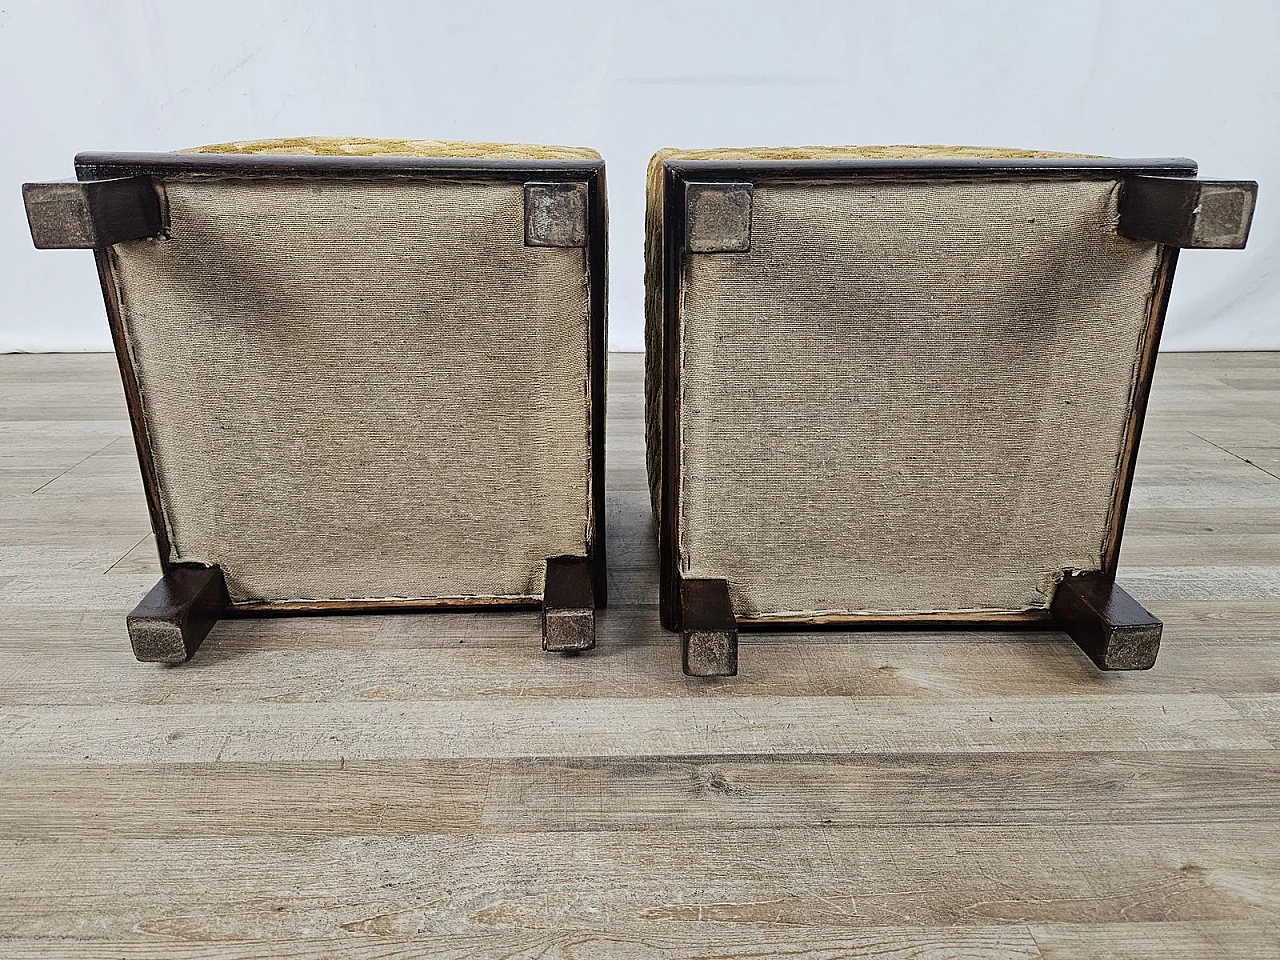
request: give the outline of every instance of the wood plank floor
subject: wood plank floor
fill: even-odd
[[[29,958],[623,958],[1251,958],[1280,957],[1280,354],[1162,356],[1128,526],[1120,581],[1167,624],[1158,667],[1143,675],[1101,675],[1063,635],[990,633],[745,635],[739,679],[701,682],[681,676],[678,641],[657,626],[655,557],[643,471],[640,357],[611,358],[608,483],[611,598],[594,653],[569,659],[541,653],[537,614],[388,616],[230,621],[219,625],[191,664],[171,669],[133,662],[122,618],[159,575],[113,359],[103,355],[0,356],[0,958]]]

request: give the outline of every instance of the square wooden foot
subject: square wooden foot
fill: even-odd
[[[595,603],[592,559],[583,557],[559,556],[547,560],[543,600],[543,649],[547,651],[570,652],[592,649],[595,645]]]
[[[69,181],[23,184],[23,194],[32,238],[36,249],[103,249],[117,242],[155,236],[162,231],[162,213],[156,188],[149,177],[139,176],[95,181]]]
[[[736,675],[738,666],[738,634],[727,581],[689,579],[680,581],[679,599],[681,608],[683,672],[688,676],[711,677]]]
[[[216,567],[179,566],[170,569],[128,616],[127,625],[135,657],[143,662],[180,663],[189,660],[228,605],[229,600],[222,571]]]
[[[1055,620],[1101,670],[1143,670],[1151,668],[1156,662],[1163,625],[1109,578],[1099,573],[1089,573],[1065,578],[1059,586],[1051,608]]]

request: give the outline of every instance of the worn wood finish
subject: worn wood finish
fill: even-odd
[[[737,621],[740,630],[777,631],[828,629],[953,629],[971,627],[1032,629],[1039,625],[1048,625],[1051,619],[1048,611],[1033,610],[1029,611],[1002,612],[917,613],[897,615],[871,614],[817,614],[809,616],[738,616]]]
[[[89,151],[75,156],[76,175],[83,181],[122,176],[180,177],[189,178],[240,176],[294,177],[301,176],[358,179],[385,179],[430,176],[452,179],[521,181],[586,182],[599,174],[604,165],[602,160],[490,159],[380,156],[305,156],[256,154],[165,153]]]
[[[1056,621],[1101,670],[1146,670],[1155,666],[1163,625],[1109,577],[1103,574],[1094,573],[1067,577],[1058,585],[1051,610]]]
[[[1221,249],[1244,249],[1252,222],[1258,186],[1255,181],[1210,181],[1144,176],[1127,179],[1122,196],[1118,232],[1125,236],[1180,248]]]
[[[527,596],[354,600],[287,600],[236,602],[227,606],[226,617],[255,617],[365,614],[387,612],[471,611],[533,609],[541,605],[541,597],[532,595]]]
[[[592,649],[595,645],[595,617],[594,572],[591,559],[582,557],[563,556],[551,558],[547,560],[542,610],[543,649],[548,651],[573,652]]]
[[[0,957],[182,960],[430,957],[575,958],[579,960],[917,958],[1277,958],[1280,881],[1280,356],[1240,354],[1161,357],[1132,495],[1120,583],[1166,624],[1159,662],[1143,675],[1098,671],[1064,633],[1045,628],[741,634],[750,669],[732,683],[685,678],[678,640],[656,622],[657,556],[643,471],[640,356],[612,358],[608,513],[615,603],[598,614],[598,646],[590,657],[547,657],[535,642],[537,612],[223,619],[181,672],[137,663],[120,642],[120,617],[160,575],[114,362],[109,356],[0,356]]]
[[[608,251],[609,228],[606,175],[604,163],[600,162],[584,178],[587,188],[588,241],[587,246],[589,308],[590,312],[588,355],[589,361],[588,383],[590,416],[589,451],[592,506],[588,534],[588,555],[593,563],[595,603],[598,609],[607,606],[609,591],[607,556],[605,481],[606,471],[606,436],[608,345]]]
[[[149,177],[134,176],[87,182],[71,181],[23,184],[23,196],[33,242],[37,249],[104,249],[114,243],[158,235],[162,228],[162,214],[156,186]]]
[[[681,336],[679,313],[683,252],[686,248],[687,204],[685,182],[669,162],[663,169],[663,190],[661,269],[662,280],[661,361],[661,469],[657,531],[659,562],[659,614],[662,625],[672,631],[681,630],[681,619],[678,526],[681,463],[678,453],[681,427],[680,386]]]
[[[207,179],[227,177],[350,179],[409,179],[478,180],[525,183],[571,198],[571,214],[581,213],[581,230],[570,228],[571,236],[556,236],[553,245],[571,242],[586,247],[589,308],[588,385],[589,425],[586,454],[589,460],[590,508],[587,523],[587,553],[593,563],[596,606],[604,607],[608,594],[604,499],[607,336],[607,199],[602,160],[492,160],[408,157],[234,155],[158,153],[81,153],[75,159],[78,182],[64,185],[96,197],[103,183],[130,185],[130,191],[144,188],[156,203],[156,185],[167,179]],[[161,568],[168,569],[171,553],[168,530],[159,493],[159,479],[151,447],[144,401],[128,345],[119,301],[118,280],[108,245],[98,242],[94,253],[133,430],[133,435]],[[274,600],[233,604],[226,613],[232,616],[255,616],[529,608],[541,604],[541,596],[348,600]],[[128,237],[105,237],[107,243]]]
[[[528,183],[524,184],[525,224],[525,244],[533,246],[568,247],[586,247],[588,232],[588,193],[586,184],[581,182],[567,183]]]
[[[959,159],[839,159],[753,161],[669,159],[663,166],[682,179],[711,182],[724,181],[758,182],[763,176],[771,180],[812,181],[853,177],[898,180],[905,179],[1025,178],[1048,179],[1115,179],[1135,175],[1157,177],[1193,177],[1197,172],[1197,164],[1188,158],[1090,159],[972,158]]]
[[[687,676],[704,677],[727,677],[736,675],[738,666],[738,641],[737,626],[730,597],[728,584],[725,580],[682,579],[680,583],[680,616],[682,627],[682,659],[683,671]]]
[[[750,249],[753,189],[751,183],[696,183],[686,189],[685,242],[687,253],[744,252]]]
[[[224,612],[229,602],[223,573],[216,567],[201,567],[178,565],[170,568],[127,617],[127,627],[135,657],[141,662],[182,663],[189,659]]]

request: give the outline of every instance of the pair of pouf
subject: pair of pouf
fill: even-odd
[[[1155,663],[1161,624],[1114,584],[1121,537],[1156,354],[1179,248],[1245,246],[1257,184],[1199,180],[1190,160],[1126,160],[983,148],[844,147],[659,152],[650,163],[646,233],[646,410],[648,467],[659,546],[661,623],[683,635],[685,673],[709,677],[737,672],[737,629],[1016,625],[1064,628],[1102,669],[1142,669]],[[94,249],[164,576],[127,620],[135,654],[143,661],[187,660],[219,617],[267,614],[542,607],[544,649],[575,652],[595,645],[595,610],[606,602],[604,427],[606,376],[607,207],[603,163],[594,150],[422,141],[308,139],[227,144],[176,153],[78,155],[75,181],[23,186],[35,245]]]

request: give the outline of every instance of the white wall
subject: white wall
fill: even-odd
[[[1253,235],[1247,252],[1191,252],[1182,257],[1165,343],[1167,349],[1280,349],[1274,310],[1280,213],[1280,10],[1271,2],[1105,2],[805,2],[777,0],[515,3],[410,3],[111,0],[11,1],[0,8],[0,277],[6,300],[0,319],[0,350],[106,350],[109,342],[90,254],[31,250],[18,183],[71,176],[73,154],[88,149],[161,150],[233,139],[316,134],[537,141],[595,146],[607,159],[613,224],[611,338],[615,349],[640,349],[644,166],[657,147],[829,143],[956,143],[1021,146],[1126,156],[1191,156],[1207,177],[1258,179],[1263,184]]]

